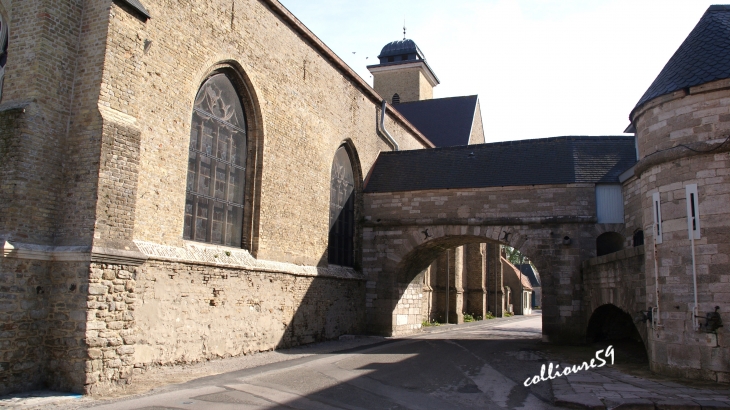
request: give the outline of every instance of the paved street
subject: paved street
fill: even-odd
[[[537,315],[472,323],[465,326],[440,326],[414,337],[386,340],[377,344],[337,353],[311,356],[199,379],[164,389],[159,393],[97,405],[89,404],[96,409],[269,409],[275,408],[298,409],[446,409],[453,408],[508,409],[552,409],[549,383],[541,383],[527,390],[521,383],[528,377],[539,373],[542,358],[533,349],[540,339],[541,317]]]
[[[50,408],[67,410],[85,408],[116,410],[247,409],[556,409],[552,403],[573,408],[604,409],[620,406],[638,409],[673,408],[691,409],[730,408],[730,392],[725,385],[706,382],[679,380],[653,375],[644,370],[639,375],[623,372],[618,364],[638,361],[630,352],[617,347],[616,364],[557,378],[525,388],[522,384],[527,378],[539,374],[542,364],[559,363],[564,368],[592,358],[597,346],[551,347],[540,342],[541,318],[540,314],[429,328],[415,336],[394,339],[372,338],[352,338],[200,364],[197,369],[185,368],[161,369],[138,377],[136,383],[156,388],[146,393],[107,400],[48,392],[36,392],[0,398],[0,407],[24,409]],[[203,377],[199,375],[221,373]]]

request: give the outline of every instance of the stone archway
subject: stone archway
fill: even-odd
[[[410,333],[419,328],[423,317],[419,295],[422,295],[423,272],[443,251],[467,245],[486,243],[509,245],[528,255],[542,275],[543,287],[543,338],[548,341],[566,341],[583,340],[585,334],[582,301],[582,293],[580,269],[582,258],[595,247],[595,237],[584,232],[592,232],[594,225],[581,220],[555,221],[547,219],[541,221],[531,220],[514,220],[512,224],[436,225],[421,223],[388,225],[372,223],[366,225],[364,239],[364,270],[368,278],[367,308],[369,330],[376,333],[391,335]]]

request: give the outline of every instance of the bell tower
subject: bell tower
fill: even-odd
[[[367,67],[373,76],[373,86],[376,92],[392,104],[431,99],[433,98],[433,88],[440,83],[433,71],[427,63],[424,55],[412,39],[403,39],[386,44],[378,57],[381,64],[373,65]]]

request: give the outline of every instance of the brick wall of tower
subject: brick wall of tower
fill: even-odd
[[[697,184],[702,238],[695,241],[696,266],[699,315],[703,316],[717,307],[724,317],[730,309],[730,244],[727,223],[730,219],[730,152],[720,144],[730,136],[730,81],[722,80],[656,98],[638,109],[633,119],[637,129],[640,159],[637,169],[640,179],[644,229],[647,244],[650,248],[654,242],[652,195],[658,191],[661,199],[663,243],[657,245],[657,256],[661,326],[649,336],[651,366],[653,370],[669,374],[728,382],[730,378],[730,360],[729,331],[725,326],[712,335],[695,330],[692,315],[694,300],[691,247],[688,236],[685,185]],[[647,251],[645,256],[646,272],[646,295],[649,306],[657,306],[653,254]]]
[[[424,100],[433,98],[433,88],[428,81],[419,68],[407,68],[405,69],[377,72],[373,74],[373,88],[385,99],[391,104],[394,93],[398,93],[401,102],[407,102]]]

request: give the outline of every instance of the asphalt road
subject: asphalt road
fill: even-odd
[[[541,333],[541,315],[484,321],[457,326],[440,326],[412,337],[391,339],[376,344],[330,354],[316,355],[203,378],[170,387],[159,393],[121,400],[91,407],[95,409],[134,410],[191,409],[292,409],[313,410],[344,409],[551,409],[551,392],[548,382],[526,388],[521,384],[525,379],[539,373],[541,364],[546,361],[538,350]]]

